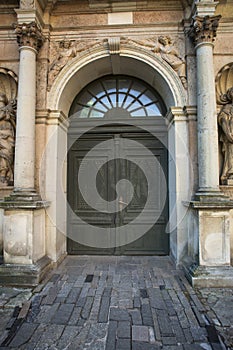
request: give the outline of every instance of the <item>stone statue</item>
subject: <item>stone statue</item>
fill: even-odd
[[[223,184],[227,184],[227,180],[233,180],[233,86],[227,90],[227,93],[223,96],[222,101],[226,100],[225,101],[225,105],[221,108],[221,110],[218,115],[218,123],[221,128],[221,133],[220,140],[222,143],[222,150],[224,158],[223,168],[221,176],[221,180]]]
[[[0,93],[0,185],[5,186],[13,185],[13,176],[14,156],[15,134],[16,105],[16,101],[13,100],[9,102],[5,93]]]

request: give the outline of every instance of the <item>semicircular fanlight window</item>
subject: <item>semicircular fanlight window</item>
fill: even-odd
[[[166,109],[161,99],[162,98],[146,84],[139,80],[131,77],[117,76],[110,76],[94,81],[82,90],[80,94],[75,99],[71,108],[71,114],[75,114],[80,118],[107,118],[109,119],[139,117],[153,117],[165,115]]]

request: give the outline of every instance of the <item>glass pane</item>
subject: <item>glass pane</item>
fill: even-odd
[[[130,108],[129,106],[128,111],[130,111],[130,112],[142,107],[144,105],[140,103],[136,100],[135,102],[134,100],[134,103],[130,105]]]
[[[81,118],[88,118],[88,114],[90,109],[85,107],[84,107],[80,110],[82,111],[78,111],[78,117]]]
[[[112,107],[111,103],[110,103],[109,99],[105,94],[105,96],[101,98],[101,100],[104,104],[106,107],[106,108],[111,109]]]
[[[143,108],[142,108],[138,109],[138,110],[131,113],[131,116],[134,117],[145,117],[146,116],[145,109]]]
[[[103,118],[104,117],[104,113],[100,111],[98,111],[94,109],[92,109],[89,116],[91,118]]]
[[[116,107],[117,104],[116,99],[116,93],[113,93],[109,95],[111,101],[113,105],[113,107]]]
[[[124,104],[123,105],[123,106],[126,110],[130,104],[131,104],[134,99],[130,96],[128,96]]]
[[[118,84],[119,88],[119,92],[126,92],[124,93],[128,92],[130,85],[132,82],[133,81],[126,79],[128,80],[124,79],[120,79]]]
[[[120,93],[118,95],[118,101],[119,107],[122,107],[123,102],[126,97],[126,94]]]
[[[89,105],[91,106],[96,99],[97,98],[92,97],[90,93],[86,91],[81,95],[81,96],[79,100],[80,103],[84,105]]]
[[[94,105],[95,108],[100,110],[104,112],[108,111],[107,110],[107,109],[102,103],[98,102]]]
[[[161,114],[161,113],[157,105],[155,104],[153,104],[147,107],[146,108],[146,109],[148,116],[160,116]]]
[[[152,102],[154,101],[149,98],[148,97],[147,95],[143,95],[139,97],[139,99],[143,105],[145,105]]]
[[[89,87],[89,91],[98,98],[99,98],[103,95],[105,94],[104,90],[101,84],[99,83],[101,82],[95,82]]]
[[[115,92],[116,92],[116,79],[112,80],[114,79],[107,79],[109,80],[105,80],[103,83],[105,88],[108,93]]]
[[[136,97],[142,93],[145,89],[145,87],[141,84],[139,82],[135,81],[132,86],[131,93],[133,93]]]

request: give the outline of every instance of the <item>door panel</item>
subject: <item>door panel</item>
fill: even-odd
[[[158,161],[161,166],[156,168],[156,174],[152,174],[154,180],[153,184],[156,195],[151,202],[147,212],[148,216],[147,219],[153,223],[154,216],[156,212],[161,213],[158,220],[149,231],[140,238],[129,244],[114,248],[104,249],[95,248],[84,246],[68,238],[68,253],[73,254],[125,254],[129,255],[134,254],[169,254],[168,236],[165,232],[168,213],[168,207],[167,203],[162,209],[161,196],[161,167],[167,179],[167,152],[165,147],[159,140],[148,133],[144,132],[131,132],[119,133],[107,132],[100,134],[87,134],[81,137],[71,148],[68,155],[68,201],[74,212],[86,222],[90,224],[108,228],[116,226],[123,226],[132,221],[140,214],[144,207],[147,200],[148,188],[147,182],[144,173],[136,163],[146,166],[149,173],[151,168],[150,159],[146,159],[145,155],[140,154],[140,147],[128,148],[127,143],[123,151],[124,157],[120,159],[117,158],[117,139],[130,139],[138,142],[151,151]],[[120,203],[115,213],[110,214],[97,211],[87,204],[84,200],[78,186],[78,172],[81,161],[86,154],[90,150],[96,145],[105,140],[116,140],[114,148],[103,148],[95,154],[93,159],[97,166],[103,164],[96,179],[96,186],[101,197],[107,201],[111,201],[116,199],[116,185],[118,181],[125,178],[133,184],[134,190],[134,194],[131,202],[127,205],[125,209],[121,210]],[[77,233],[82,232],[84,229],[68,211],[68,232]],[[121,243],[124,242],[125,237],[129,237],[133,234],[134,226],[126,226],[124,236]],[[125,203],[129,203],[129,194],[126,187],[120,200]],[[113,241],[119,239],[116,237],[111,237]],[[143,231],[143,221],[140,224]],[[113,153],[116,159],[112,160]]]

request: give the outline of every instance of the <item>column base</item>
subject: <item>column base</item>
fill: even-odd
[[[30,265],[12,264],[6,264],[0,265],[0,284],[3,285],[15,286],[30,287],[36,286],[42,280],[45,275],[53,266],[51,259],[50,260],[46,255],[39,260],[35,263]]]
[[[204,188],[206,189],[200,189],[196,192],[194,200],[196,200],[202,202],[214,202],[218,201],[222,202],[229,201],[229,199],[223,192],[218,189],[208,189]]]
[[[28,202],[35,201],[41,201],[41,197],[34,189],[30,189],[22,190],[14,189],[14,190],[10,195],[10,196],[5,198],[6,201],[24,201]]]
[[[215,266],[211,267],[203,266],[199,266],[195,264],[188,267],[184,266],[185,275],[192,286],[198,288],[202,288],[233,287],[233,266]]]
[[[9,195],[11,196],[6,197],[2,200],[0,200],[0,208],[7,209],[28,209],[26,208],[33,209],[46,208],[51,204],[47,201],[43,201],[40,196],[40,195],[35,192],[26,192],[16,191],[18,192],[13,192]]]

